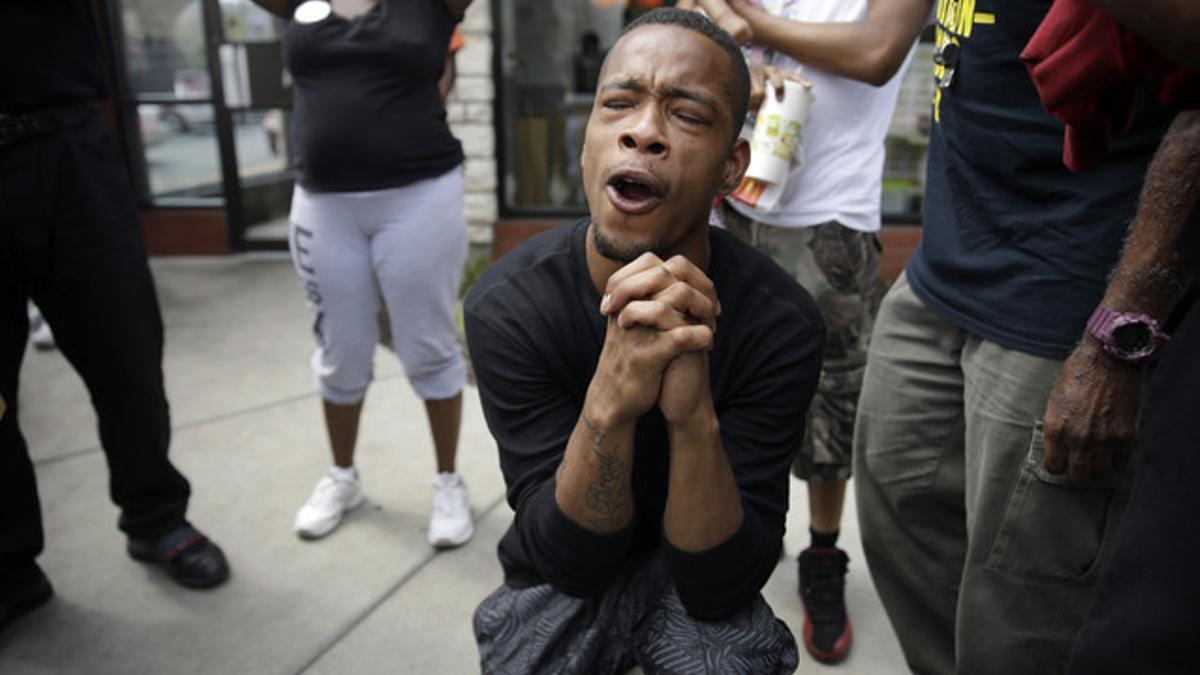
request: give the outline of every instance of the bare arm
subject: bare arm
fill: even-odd
[[[280,17],[287,18],[289,14],[289,0],[251,0],[256,4],[265,10]]]
[[[453,87],[456,79],[456,61],[455,54],[452,52],[447,54],[446,59],[442,73],[438,81],[438,89],[442,99],[445,101]]]
[[[933,0],[869,0],[866,16],[859,22],[821,23],[797,22],[773,16],[743,0],[730,0],[730,7],[748,22],[756,43],[769,46],[801,62],[834,74],[880,86],[892,78],[901,66],[912,45],[927,22]]]
[[[698,0],[697,4],[717,25],[727,32],[740,44],[748,42],[754,38],[748,23],[738,13],[734,12],[728,3],[724,0]]]
[[[1200,33],[1200,4],[1193,0],[1096,0],[1098,4],[1129,28],[1153,44],[1156,49],[1166,56],[1192,68],[1200,69],[1200,42],[1197,38]]]
[[[673,547],[686,552],[701,552],[711,549],[731,538],[742,524],[743,514],[740,491],[720,434],[720,427],[711,397],[707,354],[686,354],[676,358],[665,373],[660,408],[667,420],[670,449],[670,469],[667,500],[663,520],[664,536]]]
[[[1115,311],[1144,313],[1160,321],[1170,313],[1186,288],[1188,275],[1177,259],[1176,241],[1200,195],[1200,111],[1180,112],[1164,137],[1146,175],[1143,191],[1125,248],[1102,302]],[[1072,480],[1082,482],[1102,477],[1113,467],[1125,463],[1132,448],[1145,368],[1121,363],[1107,355],[1093,337],[1086,332],[1081,343],[1064,364],[1046,408],[1044,467],[1053,474],[1066,472]]]
[[[707,551],[730,539],[742,524],[741,494],[720,434],[720,427],[712,400],[708,351],[675,350],[663,370],[657,387],[641,389],[651,395],[663,415],[668,431],[670,466],[663,526],[667,541],[678,550],[691,553]],[[616,327],[631,326],[636,330],[651,328],[662,330],[691,325],[691,329],[711,337],[719,309],[713,282],[684,256],[676,256],[667,261],[647,260],[642,272],[611,284],[610,299],[601,310],[616,318]],[[634,429],[627,429],[631,441]]]
[[[1118,311],[1139,311],[1160,320],[1168,315],[1186,288],[1187,271],[1181,268],[1176,256],[1176,242],[1200,192],[1200,111],[1187,111],[1179,114],[1165,135],[1155,156],[1148,169],[1143,190],[1126,245],[1104,298],[1105,305]]]
[[[571,520],[593,532],[610,533],[621,530],[631,522],[634,510],[631,479],[635,420],[615,418],[596,400],[604,396],[589,390],[584,409],[570,438],[556,473],[555,497],[561,511]]]
[[[632,477],[634,431],[637,420],[657,403],[667,370],[680,354],[705,350],[711,346],[715,293],[706,277],[679,256],[665,263],[649,252],[614,273],[607,281],[605,299],[599,310],[609,316],[604,345],[581,412],[556,473],[555,499],[562,513],[581,526],[600,534],[618,532],[631,522],[634,511]],[[702,276],[709,296],[693,288],[687,281]],[[688,313],[706,322],[694,326],[685,318]],[[706,378],[703,388],[708,395]]]

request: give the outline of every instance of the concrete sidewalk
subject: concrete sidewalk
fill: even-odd
[[[212,592],[179,589],[158,570],[129,560],[116,527],[117,511],[108,498],[104,457],[98,446],[94,415],[82,384],[58,352],[28,352],[22,375],[21,422],[36,464],[46,532],[46,550],[39,561],[55,585],[56,599],[0,634],[0,673],[147,673],[473,673],[479,670],[470,621],[475,604],[502,581],[494,548],[510,520],[494,445],[483,422],[475,388],[467,389],[460,459],[478,521],[476,537],[462,549],[435,554],[425,541],[434,456],[421,402],[413,395],[394,356],[381,350],[361,426],[358,459],[368,500],[334,535],[315,543],[300,541],[291,531],[292,517],[330,461],[318,401],[307,365],[312,348],[301,288],[286,257],[239,256],[216,259],[166,259],[153,262],[168,337],[165,366],[174,430],[171,456],[193,485],[190,519],[224,547],[234,569],[231,582]],[[847,591],[856,644],[846,664],[827,669],[802,653],[800,672],[883,675],[905,672],[903,659],[867,574],[851,497],[841,541],[852,559]],[[764,593],[778,615],[799,635],[803,621],[796,594],[795,556],[807,538],[806,492],[794,481],[784,558]]]

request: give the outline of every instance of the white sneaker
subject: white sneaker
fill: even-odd
[[[338,478],[331,474],[321,478],[308,500],[297,512],[294,525],[295,532],[303,539],[315,539],[323,537],[333,531],[342,521],[344,514],[359,506],[365,500],[357,475],[354,479]]]
[[[433,481],[432,510],[428,533],[428,538],[431,545],[437,548],[450,548],[465,544],[474,534],[466,485],[459,473],[439,473]]]

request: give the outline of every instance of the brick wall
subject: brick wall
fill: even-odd
[[[465,168],[466,187],[465,212],[469,225],[469,236],[472,244],[486,246],[492,244],[493,227],[498,215],[496,158],[493,107],[495,92],[492,70],[492,25],[489,2],[473,2],[460,28],[466,44],[457,56],[457,80],[447,102],[447,114],[453,134],[462,142],[466,157]]]

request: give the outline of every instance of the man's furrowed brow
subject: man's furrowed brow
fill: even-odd
[[[608,83],[601,87],[601,91],[620,90],[642,93],[646,92],[648,88],[644,81],[637,78],[628,78]]]
[[[690,100],[711,109],[714,113],[719,113],[718,105],[714,100],[694,90],[676,86],[665,87],[665,96]],[[599,88],[601,92],[615,90],[628,91],[638,93],[645,93],[649,91],[649,86],[642,80],[638,78],[628,78],[608,83]]]
[[[668,96],[676,98],[681,98],[693,101],[711,109],[713,113],[719,113],[718,106],[714,100],[696,91],[680,87],[668,87],[667,92]]]

